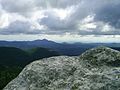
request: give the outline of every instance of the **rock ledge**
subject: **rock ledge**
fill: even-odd
[[[87,51],[80,56],[72,57],[65,56],[53,57],[36,61],[26,66],[23,70],[19,75],[19,76],[9,83],[3,90],[120,90],[120,64],[119,66],[120,60],[120,52],[117,51],[106,47],[98,47]]]

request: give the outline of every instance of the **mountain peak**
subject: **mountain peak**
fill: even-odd
[[[45,41],[49,41],[50,40],[44,39],[41,40]]]
[[[38,40],[34,40],[37,41],[50,41],[46,39],[36,39]]]

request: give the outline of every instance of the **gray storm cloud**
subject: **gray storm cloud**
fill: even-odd
[[[54,8],[65,8],[69,6],[71,6],[77,4],[81,2],[81,0],[68,0],[70,1],[66,0],[16,0],[18,1],[14,0],[2,0],[1,3],[3,7],[3,9],[7,10],[9,12],[14,12],[12,13],[16,12],[18,13],[33,12],[31,11],[41,9]]]
[[[114,4],[112,3],[101,8],[96,14],[96,20],[98,20],[108,23],[114,27],[116,28],[120,28],[120,11],[119,10],[120,6],[120,2],[116,4]]]
[[[22,33],[25,34],[39,34],[43,33],[50,34],[62,34],[66,33],[82,35],[119,35],[120,33],[120,14],[119,10],[120,6],[120,0],[77,0],[16,0],[1,0],[0,4],[1,4],[3,10],[10,14],[11,13],[16,13],[23,16],[23,17],[27,18],[28,21],[24,22],[18,21],[13,22],[8,26],[4,28],[0,31],[0,34],[13,34],[13,32],[16,34]],[[40,12],[44,12],[41,14],[46,17],[38,18],[42,16],[39,16],[36,21],[36,22],[46,27],[47,28],[41,28],[44,30],[36,30],[29,28],[32,26],[29,21],[29,19],[31,19],[33,14],[38,11]],[[67,14],[67,15],[65,18],[61,20],[60,16],[58,16],[59,10],[66,10],[66,13],[68,9],[71,9],[71,12]],[[91,16],[89,15],[93,15],[94,17],[92,21],[87,21],[83,24],[81,24],[86,17]],[[96,26],[93,28],[91,28],[93,24]],[[60,15],[62,15],[63,12],[62,11]],[[30,17],[27,17],[29,13]],[[57,10],[57,12],[56,12],[53,10]]]
[[[20,34],[43,34],[38,30],[32,29],[31,25],[32,27],[31,23],[28,22],[16,21],[12,23],[8,26],[0,30],[0,33],[4,35],[6,35],[13,34],[11,35]]]

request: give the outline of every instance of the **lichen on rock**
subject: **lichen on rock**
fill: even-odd
[[[81,55],[79,56],[74,57],[62,56],[46,58],[41,60],[35,61],[32,63],[26,66],[23,70],[19,75],[18,77],[17,77],[6,86],[3,90],[120,90],[120,64],[119,66],[120,60],[120,52],[106,47],[98,47],[87,51]]]

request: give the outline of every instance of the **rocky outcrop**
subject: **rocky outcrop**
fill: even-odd
[[[72,57],[65,56],[53,57],[36,61],[26,66],[23,70],[19,75],[19,76],[9,83],[3,90],[120,90],[120,52],[106,47],[97,47],[99,48],[94,48],[90,50],[87,51],[80,56]]]

